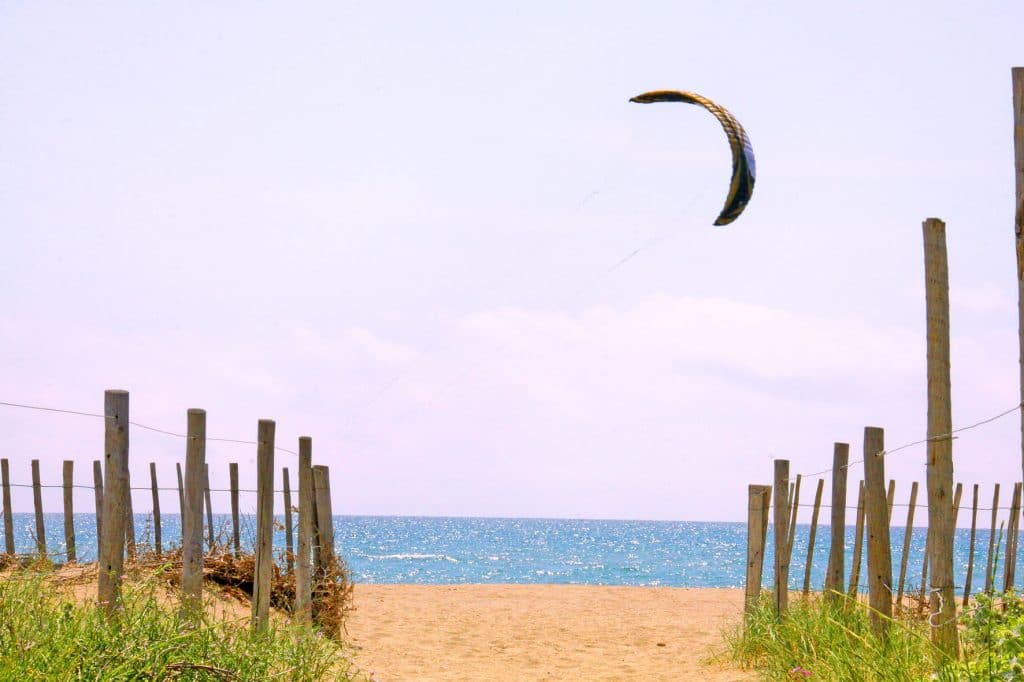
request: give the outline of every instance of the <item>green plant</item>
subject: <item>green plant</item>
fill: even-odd
[[[156,579],[139,586],[125,587],[123,611],[118,619],[108,620],[90,601],[83,604],[56,588],[42,576],[12,577],[0,582],[0,679],[37,680],[71,680],[92,679],[115,680],[159,679],[190,680],[248,680],[281,679],[307,681],[326,679],[352,680],[346,649],[323,635],[287,627],[272,627],[262,634],[253,632],[246,617],[238,622],[210,619],[194,627],[183,627],[174,604],[161,596]]]
[[[934,670],[936,651],[928,639],[927,626],[919,621],[904,619],[892,620],[888,639],[882,640],[872,633],[867,607],[844,598],[837,603],[818,598],[793,602],[784,617],[777,614],[770,599],[761,600],[748,616],[745,624],[726,634],[728,652],[736,662],[759,671],[767,679],[914,681],[929,678]]]

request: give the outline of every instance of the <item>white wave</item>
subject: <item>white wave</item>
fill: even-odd
[[[444,560],[455,563],[459,563],[458,559],[442,554],[408,553],[395,553],[397,554],[377,555],[367,555],[367,558],[377,560],[391,559],[404,560]]]

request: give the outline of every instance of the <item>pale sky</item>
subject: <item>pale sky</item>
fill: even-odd
[[[1019,401],[1010,68],[1024,64],[1022,3],[517,3],[93,3],[7,2],[0,5],[0,221],[4,236],[0,286],[0,400],[100,412],[105,388],[130,390],[132,419],[160,428],[183,431],[187,407],[206,408],[209,435],[253,440],[258,417],[276,419],[279,445],[295,450],[298,435],[313,436],[315,461],[331,465],[336,513],[741,520],[748,483],[770,483],[773,457],[790,458],[793,473],[826,470],[837,439],[859,460],[864,425],[883,426],[889,447],[924,437],[926,411],[922,221],[931,215],[947,220],[951,281],[954,426],[1006,411]],[[43,459],[43,482],[60,483],[59,460],[75,459],[78,483],[91,483],[91,461],[103,455],[101,420],[0,407],[0,447],[16,482],[29,482],[29,459]],[[726,194],[730,161],[725,136],[708,112],[682,104],[634,105],[628,97],[650,89],[688,89],[718,100],[746,126],[757,158],[758,181],[747,211],[728,228],[711,227]],[[1012,415],[954,441],[956,479],[990,488],[1020,478],[1020,420]],[[133,485],[148,485],[148,462],[156,462],[162,485],[172,485],[184,441],[136,429],[131,433]],[[255,484],[255,447],[210,443],[213,486],[226,486],[229,461],[239,461],[245,486]],[[904,502],[912,480],[924,481],[924,448],[895,453],[886,465]],[[30,491],[18,490],[14,507],[31,509]],[[91,511],[91,492],[82,490],[75,504]],[[296,461],[279,451],[278,467]],[[176,512],[176,493],[162,503]]]

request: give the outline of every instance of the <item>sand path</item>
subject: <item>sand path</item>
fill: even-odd
[[[357,648],[356,663],[381,682],[415,680],[708,680],[720,682],[757,679],[753,674],[704,661],[722,647],[721,630],[741,618],[743,594],[740,590],[536,585],[468,585],[444,586],[359,584],[355,592],[357,609],[348,622],[349,639]]]

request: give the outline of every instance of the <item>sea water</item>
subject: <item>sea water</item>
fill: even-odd
[[[745,523],[547,519],[337,516],[334,520],[337,550],[348,564],[357,582],[443,584],[474,583],[541,583],[687,587],[742,587],[745,581],[747,536]],[[94,515],[75,514],[76,551],[79,562],[95,560],[97,551]],[[822,589],[830,548],[830,528],[819,524],[811,565],[811,589]],[[810,525],[797,525],[790,571],[790,588],[803,588]],[[919,528],[913,531],[906,577],[907,591],[921,585],[925,531]],[[32,513],[13,514],[16,552],[29,553],[35,550],[35,519]],[[62,514],[44,514],[47,552],[60,563],[65,555]],[[972,592],[983,588],[989,548],[989,530],[976,531]],[[954,569],[957,592],[963,588],[969,557],[970,530],[961,528],[956,531]],[[180,516],[162,515],[162,541],[165,548],[180,544]],[[894,581],[898,581],[905,529],[897,526],[891,530]],[[150,515],[135,516],[137,542],[152,545],[154,532]],[[252,549],[255,524],[254,515],[241,515],[242,546]],[[214,514],[215,534],[223,541],[230,539],[230,515]],[[773,536],[769,528],[763,574],[766,585],[772,580]],[[854,529],[847,527],[845,547],[847,580],[851,569]],[[284,519],[278,516],[274,540],[275,552],[285,549]],[[866,543],[860,573],[860,589],[867,590]],[[996,567],[997,585],[1002,587],[1002,555]]]

